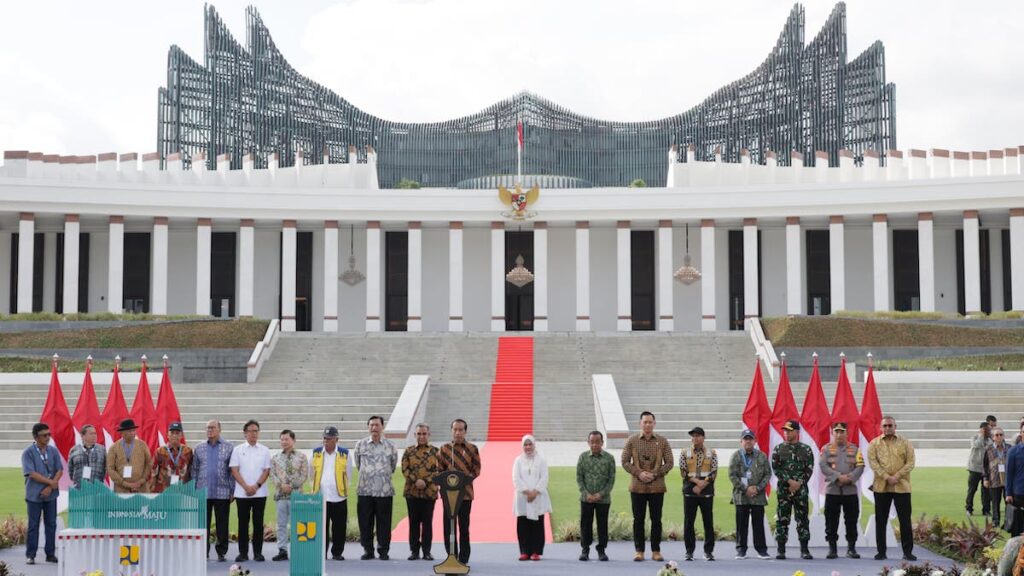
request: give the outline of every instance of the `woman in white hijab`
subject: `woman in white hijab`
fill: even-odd
[[[522,453],[516,458],[513,468],[513,480],[515,488],[514,512],[517,517],[517,529],[520,551],[519,561],[531,560],[539,561],[543,553],[545,538],[544,514],[549,514],[552,510],[548,489],[548,467],[544,458],[537,451],[533,435],[525,435],[522,439]]]

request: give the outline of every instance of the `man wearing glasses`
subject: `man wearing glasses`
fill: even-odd
[[[990,494],[992,521],[995,526],[1001,526],[1001,512],[1006,476],[1006,467],[1008,455],[1011,447],[1005,440],[1003,428],[995,427],[991,432],[993,441],[988,447],[983,460],[984,475],[983,486]]]
[[[32,430],[34,443],[23,451],[22,458],[22,467],[25,478],[25,497],[29,519],[26,543],[27,564],[35,564],[35,558],[38,548],[40,515],[43,516],[45,535],[44,551],[47,563],[57,563],[58,559],[55,555],[57,500],[59,492],[59,481],[63,474],[63,467],[60,454],[55,446],[49,444],[51,435],[48,425],[44,423],[36,423]]]
[[[881,422],[882,434],[870,442],[868,453],[869,464],[874,474],[874,482],[872,488],[875,495],[875,506],[877,554],[873,557],[877,560],[887,560],[886,526],[891,506],[895,504],[900,530],[900,535],[904,561],[917,561],[913,553],[913,536],[911,522],[911,491],[910,474],[915,466],[915,458],[913,446],[907,439],[897,435],[895,419],[891,416],[884,416]]]

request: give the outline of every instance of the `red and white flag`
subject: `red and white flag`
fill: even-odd
[[[742,423],[744,427],[754,431],[759,449],[769,455],[769,433],[771,414],[767,398],[760,366],[760,361],[756,361],[752,384],[742,416]]]
[[[844,355],[841,359],[840,371],[837,382],[837,387],[832,410],[832,423],[843,422],[847,423],[848,441],[852,443],[859,443],[860,417],[846,370],[846,360]]]
[[[181,417],[169,374],[169,369],[165,359],[156,410],[158,423],[158,428],[159,442],[160,446],[166,445],[166,438],[169,425],[175,422],[181,422]],[[183,435],[182,442],[185,440]]]
[[[770,422],[770,449],[768,453],[770,457],[776,446],[785,442],[782,426],[789,420],[799,420],[800,416],[796,406],[789,380],[785,359],[782,359],[780,380]],[[774,490],[777,484],[777,478],[772,474],[771,484]]]
[[[823,477],[817,467],[821,449],[829,442],[830,436],[829,432],[830,416],[823,390],[820,377],[817,356],[815,355],[812,373],[800,418],[801,427],[800,440],[810,446],[814,455],[814,469],[808,485],[810,498],[817,509],[824,505],[824,484]]]
[[[868,450],[870,442],[881,434],[880,430],[882,415],[873,374],[873,368],[869,365],[859,419],[859,437],[858,441],[860,449],[866,461],[868,457]],[[861,493],[871,501],[874,501],[872,487],[874,480],[874,475],[870,466],[866,465],[860,480]]]
[[[120,361],[116,360],[111,384],[101,416],[103,434],[105,438],[105,444],[108,448],[121,439],[118,430],[121,421],[129,417],[129,412],[124,397],[119,377],[120,367]]]
[[[517,142],[517,184],[522,184],[522,155],[524,148],[524,126],[522,120],[518,118],[516,130]]]
[[[55,446],[60,453],[65,472],[67,469],[67,460],[71,449],[75,444],[75,435],[70,413],[67,407],[57,372],[57,362],[56,358],[52,361],[51,378],[47,398],[39,421],[48,425],[50,432],[50,444]],[[59,482],[59,487],[63,492],[71,485],[70,474],[64,473]]]
[[[103,425],[91,374],[92,362],[90,358],[87,362],[83,383],[75,410],[71,418],[73,424],[76,444],[81,442],[81,431],[84,426],[91,425],[95,427],[97,434],[97,443],[105,446],[105,437],[103,433]]]
[[[133,403],[130,416],[139,428],[137,437],[142,440],[148,445],[151,454],[154,454],[159,447],[159,438],[157,434],[157,419],[156,412],[149,388],[146,363],[143,359],[138,387]]]

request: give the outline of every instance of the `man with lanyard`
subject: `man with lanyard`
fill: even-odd
[[[68,470],[74,488],[80,488],[83,480],[103,481],[106,470],[106,451],[101,447],[96,446],[97,434],[95,427],[91,424],[86,424],[79,430],[82,442],[71,449],[68,461]]]
[[[404,495],[407,505],[409,521],[409,540],[411,553],[407,560],[418,560],[422,551],[423,560],[434,560],[431,553],[432,539],[432,527],[435,505],[438,494],[438,487],[434,480],[441,470],[438,457],[438,449],[430,444],[430,428],[425,422],[416,426],[416,444],[406,448],[403,454],[401,466],[405,480]]]
[[[768,457],[756,447],[754,432],[746,428],[741,434],[741,448],[732,455],[729,467],[729,475],[733,488],[732,502],[736,508],[737,542],[736,546],[737,552],[736,559],[745,559],[747,551],[748,522],[752,524],[754,546],[759,559],[770,560],[767,550],[764,527],[764,510],[767,503],[767,489],[772,473]]]
[[[28,564],[35,564],[35,558],[38,548],[40,515],[43,516],[45,536],[44,552],[48,563],[57,563],[58,559],[55,555],[57,504],[59,492],[59,481],[64,472],[60,454],[56,447],[49,444],[51,436],[49,426],[44,423],[36,423],[32,430],[34,443],[22,452],[22,468],[25,479],[25,497],[28,515],[28,530],[26,540],[26,556]]]
[[[175,422],[170,424],[168,428],[167,445],[158,448],[155,456],[151,484],[153,493],[160,493],[170,486],[189,482],[191,478],[191,464],[193,456],[192,449],[181,443],[183,428],[180,422]]]
[[[452,441],[442,446],[440,450],[440,464],[446,470],[459,470],[469,478],[465,488],[464,500],[459,509],[457,519],[458,543],[454,553],[462,564],[468,564],[471,552],[470,535],[470,517],[474,496],[473,479],[479,477],[482,465],[478,448],[473,444],[466,441],[468,426],[464,419],[456,419],[451,422]],[[451,517],[445,509],[443,516],[445,547],[447,553],[452,554],[451,545]]]
[[[993,524],[997,527],[1001,526],[1001,514],[1006,476],[1006,466],[1008,454],[1011,447],[1005,440],[1005,435],[1002,428],[996,427],[991,430],[993,442],[988,448],[983,462],[985,471],[984,488],[990,492],[991,511]]]
[[[712,449],[706,449],[704,445],[705,435],[704,429],[698,426],[689,431],[693,446],[682,451],[680,458],[680,471],[683,481],[685,561],[692,561],[696,544],[695,523],[698,509],[702,517],[704,533],[704,560],[714,561],[713,553],[715,540],[713,519],[714,483],[717,477],[718,465],[717,452]]]
[[[122,420],[118,428],[121,438],[109,449],[107,457],[107,474],[112,482],[115,493],[145,493],[150,491],[150,479],[152,464],[151,454],[146,443],[136,438],[137,424],[130,418]]]
[[[233,448],[232,444],[221,439],[221,423],[217,420],[209,420],[206,425],[207,441],[197,446],[193,451],[192,476],[196,481],[196,489],[206,489],[207,493],[206,515],[207,519],[207,558],[209,554],[210,522],[216,520],[216,551],[220,562],[225,562],[229,540],[229,523],[230,503],[234,489],[234,481],[230,474],[229,464]]]
[[[776,540],[778,547],[777,559],[784,560],[786,556],[785,551],[791,514],[795,517],[797,525],[797,534],[800,542],[801,558],[805,560],[814,559],[809,550],[808,488],[807,484],[813,473],[814,459],[813,451],[808,445],[799,442],[800,424],[795,420],[789,420],[782,426],[785,436],[785,442],[776,446],[772,455],[772,467],[778,480],[778,501],[776,521]]]
[[[348,478],[353,469],[348,450],[338,446],[338,428],[328,425],[323,431],[323,444],[313,450],[312,463],[312,493],[320,492],[325,502],[326,514],[326,523],[324,529],[325,545],[329,545],[332,559],[338,561],[344,561],[343,553],[345,547],[348,515],[347,496]]]
[[[864,459],[857,446],[847,441],[847,426],[845,422],[836,422],[832,427],[834,441],[823,448],[819,460],[819,468],[826,482],[826,496],[824,510],[826,522],[826,539],[829,546],[828,559],[838,558],[837,549],[839,518],[841,512],[845,522],[847,546],[846,557],[853,559],[861,558],[856,549],[856,542],[859,535],[858,527],[860,494],[858,486],[858,482],[864,470]]]

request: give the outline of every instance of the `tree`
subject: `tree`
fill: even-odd
[[[646,182],[642,179],[637,179],[633,180],[629,185],[629,187],[634,188],[645,188],[646,186]]]
[[[397,184],[396,188],[401,189],[419,189],[422,187],[418,181],[406,178],[402,178]]]

